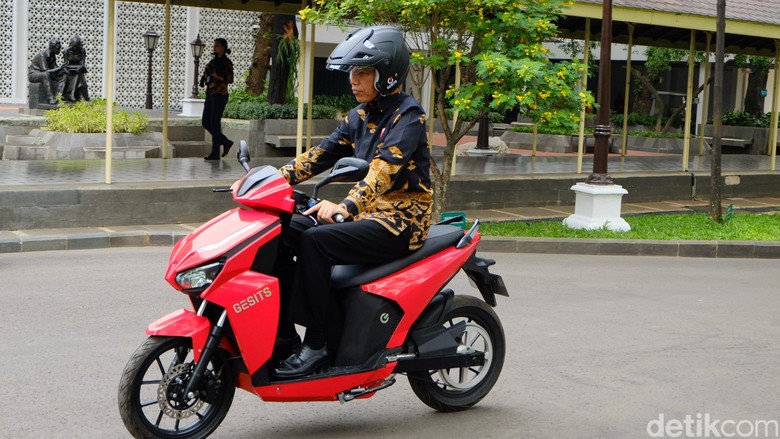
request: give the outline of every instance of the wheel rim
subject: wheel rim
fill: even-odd
[[[136,397],[136,412],[146,427],[161,437],[171,438],[188,436],[205,427],[217,413],[221,397],[226,389],[221,389],[215,398],[211,398],[212,404],[200,398],[184,398],[182,394],[193,369],[193,361],[192,350],[182,342],[164,349],[155,357],[150,357],[142,367],[138,377]],[[215,377],[214,364],[210,363],[203,380]]]
[[[458,354],[479,351],[484,352],[484,364],[480,366],[472,366],[460,368],[442,369],[435,372],[431,377],[438,386],[444,390],[461,392],[470,390],[481,383],[487,376],[491,366],[493,349],[493,344],[489,332],[481,325],[473,320],[464,318],[450,320],[444,327],[450,327],[462,321],[467,321],[466,328],[459,338]]]

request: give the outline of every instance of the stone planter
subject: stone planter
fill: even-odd
[[[106,151],[105,141],[107,136],[103,133],[89,134],[75,134],[47,131],[36,129],[26,136],[9,137],[8,142],[3,149],[2,156],[3,160],[36,160],[105,159]],[[161,151],[162,137],[161,133],[149,132],[150,133],[134,134],[122,133],[113,135],[112,155],[113,159],[161,158]],[[173,157],[173,147],[168,143],[168,156]]]
[[[663,153],[676,154],[683,154],[684,139],[680,138],[660,138],[637,136],[627,136],[628,151],[637,151]],[[615,143],[611,151],[616,153],[622,151],[622,136],[618,134],[613,134],[611,138]],[[693,148],[694,140],[692,137],[691,142],[691,148]]]
[[[226,136],[236,142],[240,140],[246,140],[249,146],[252,157],[291,157],[295,155],[295,151],[297,127],[297,119],[242,120],[236,119],[223,119],[222,128]],[[338,119],[314,119],[312,123],[312,145],[316,146],[325,138],[329,136],[342,120]],[[304,150],[306,138],[304,134]],[[307,124],[304,120],[304,130]],[[210,140],[208,133],[205,137]]]
[[[769,132],[768,128],[723,125],[722,141],[723,153],[730,153],[766,154],[768,150]],[[710,123],[703,126],[703,131],[705,139],[712,146],[712,137],[713,127]]]
[[[199,99],[187,98],[182,100],[182,113],[178,116],[187,117],[194,117],[201,118],[202,116],[205,103],[205,99]]]
[[[572,151],[571,140],[569,135],[561,135],[537,134],[537,151],[564,153]],[[532,149],[533,145],[533,133],[524,133],[512,131],[505,131],[500,137],[510,149]],[[576,151],[576,141],[574,151]]]

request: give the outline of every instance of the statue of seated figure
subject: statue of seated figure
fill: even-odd
[[[87,71],[85,64],[86,56],[86,51],[82,44],[81,38],[77,35],[71,38],[68,48],[64,51],[63,56],[64,86],[62,92],[64,101],[73,102],[80,100],[84,100],[89,101],[88,88],[85,75]]]
[[[29,83],[38,83],[42,89],[38,94],[29,96],[30,103],[29,104],[30,108],[54,108],[57,103],[56,96],[62,92],[64,86],[65,74],[63,67],[57,65],[57,56],[61,50],[61,44],[58,38],[53,38],[49,41],[48,48],[36,54],[33,58],[28,70],[28,79]]]

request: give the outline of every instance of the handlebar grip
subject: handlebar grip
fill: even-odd
[[[339,214],[336,214],[333,218],[334,222],[339,223],[343,223],[345,219],[343,215]]]

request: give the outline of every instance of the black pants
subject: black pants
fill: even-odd
[[[221,126],[221,121],[223,113],[228,101],[228,95],[224,95],[217,93],[207,94],[204,104],[204,108],[202,118],[202,126],[210,133],[212,140],[212,148],[210,156],[215,157],[220,157],[220,146],[231,141],[222,133]]]
[[[328,312],[331,300],[330,283],[332,266],[343,264],[377,264],[400,258],[410,253],[408,248],[410,236],[409,228],[397,236],[388,231],[382,224],[372,220],[365,220],[312,227],[312,222],[308,218],[294,217],[286,232],[277,269],[283,290],[282,311],[282,318],[288,322],[307,326],[323,327],[327,325]],[[297,256],[297,262],[292,265],[292,255]],[[293,279],[286,277],[293,273]]]

